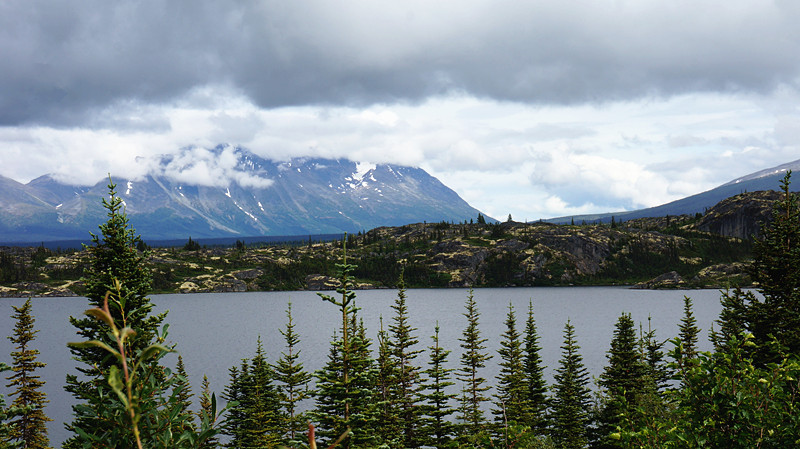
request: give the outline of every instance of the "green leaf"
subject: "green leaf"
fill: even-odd
[[[116,394],[127,408],[129,407],[129,401],[127,396],[125,395],[124,390],[125,386],[119,369],[117,366],[111,366],[109,373],[108,382],[109,385]]]
[[[67,343],[68,346],[74,348],[79,349],[83,349],[93,347],[97,347],[105,350],[113,354],[118,357],[120,357],[119,352],[111,347],[105,343],[101,342],[97,340],[90,340],[92,341],[80,342],[71,342]]]
[[[84,314],[88,316],[94,317],[100,321],[104,322],[110,327],[114,328],[114,322],[112,317],[108,313],[103,310],[99,308],[94,308],[85,311]]]

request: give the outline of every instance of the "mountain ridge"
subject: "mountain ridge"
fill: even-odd
[[[576,223],[584,221],[588,223],[606,223],[611,222],[612,218],[617,221],[673,215],[690,215],[704,212],[721,201],[741,193],[757,191],[776,190],[779,186],[779,182],[788,170],[800,171],[800,159],[784,164],[755,172],[735,179],[712,189],[658,206],[630,211],[623,211],[558,217],[547,219],[542,221],[559,224]],[[800,191],[800,182],[796,182],[791,185],[791,191]]]
[[[242,236],[301,235],[355,232],[381,226],[400,225],[412,222],[462,221],[477,217],[480,212],[468,204],[449,188],[420,168],[386,164],[371,164],[340,159],[300,158],[277,162],[261,158],[241,148],[219,146],[211,152],[217,159],[202,160],[185,155],[162,157],[154,172],[137,178],[116,177],[117,194],[123,199],[131,224],[146,239],[213,238]],[[87,229],[93,229],[105,219],[100,200],[108,194],[107,180],[88,187],[75,187],[60,182],[47,174],[24,185],[8,178],[0,179],[3,215],[0,219],[0,241],[12,242],[85,238]]]

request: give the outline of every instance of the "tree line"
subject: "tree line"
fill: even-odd
[[[302,340],[294,324],[289,304],[280,358],[270,363],[259,339],[254,355],[229,369],[229,381],[222,394],[228,404],[220,410],[206,380],[199,396],[199,411],[192,411],[192,393],[181,358],[174,370],[162,364],[164,355],[175,350],[163,325],[166,314],[154,315],[148,295],[151,278],[112,182],[109,186],[108,219],[90,248],[92,268],[85,284],[91,308],[84,318],[70,318],[83,342],[69,344],[78,368],[67,376],[66,388],[76,399],[67,447],[314,447],[318,444],[348,448],[483,447],[580,448],[679,447],[795,447],[800,439],[800,414],[796,413],[800,388],[800,296],[800,212],[787,175],[781,183],[783,197],[774,205],[773,220],[755,244],[751,274],[758,283],[758,292],[735,290],[722,293],[723,310],[711,333],[714,351],[697,352],[698,328],[687,296],[678,336],[667,345],[648,327],[646,331],[623,312],[616,323],[606,363],[593,394],[572,323],[565,323],[560,357],[552,386],[545,383],[534,309],[530,302],[522,327],[509,303],[499,351],[489,354],[480,330],[480,314],[471,291],[465,301],[458,369],[447,368],[452,349],[440,345],[438,325],[426,344],[420,342],[419,330],[409,324],[402,270],[391,318],[372,340],[357,309],[353,288],[354,265],[348,263],[346,250],[338,268],[340,285],[335,295],[320,294],[339,321],[324,367],[311,374],[298,362]],[[45,403],[35,369],[42,366],[30,344],[36,334],[29,302],[16,310],[10,386],[14,388],[10,407],[0,401],[0,447],[47,447]],[[500,370],[492,388],[482,373],[487,360],[498,357]]]

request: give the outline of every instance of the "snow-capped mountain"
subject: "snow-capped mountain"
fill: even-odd
[[[395,165],[358,163],[346,160],[304,159],[276,162],[260,158],[245,150],[231,147],[219,147],[199,157],[188,152],[161,158],[148,175],[137,179],[113,178],[117,193],[123,200],[132,226],[147,240],[248,236],[330,234],[418,222],[461,221],[476,217],[479,213],[450,189],[422,169]],[[0,241],[36,242],[42,240],[84,239],[106,219],[100,199],[108,194],[108,180],[102,180],[92,187],[74,187],[59,182],[50,176],[43,176],[24,185],[7,178],[0,179]]]

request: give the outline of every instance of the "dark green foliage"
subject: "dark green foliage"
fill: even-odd
[[[206,375],[204,375],[201,387],[201,393],[199,403],[200,409],[198,415],[201,427],[213,426],[216,418],[215,413],[216,398],[210,390],[210,387],[208,379]],[[216,448],[220,445],[216,436],[211,436],[200,444],[199,449],[211,449]]]
[[[795,355],[784,355],[780,362],[759,367],[748,355],[756,344],[749,334],[742,339],[732,336],[723,349],[712,353],[699,353],[693,364],[680,368],[676,376],[683,386],[673,394],[675,408],[671,413],[655,418],[648,425],[620,433],[620,437],[627,447],[731,448],[735,449],[796,447],[800,438],[800,414],[796,413],[800,405],[800,391],[796,382],[800,377],[800,364]],[[672,358],[679,359],[682,355],[679,350],[680,342],[676,338]]]
[[[92,447],[185,448],[194,448],[216,433],[215,429],[203,425],[197,434],[191,430],[193,415],[185,412],[179,397],[182,391],[171,371],[160,365],[160,361],[171,350],[160,343],[166,339],[166,330],[159,336],[158,341],[140,350],[132,351],[127,340],[137,334],[131,327],[117,328],[108,303],[126,304],[126,298],[119,297],[122,288],[120,284],[104,303],[103,307],[87,310],[85,314],[108,326],[110,343],[98,340],[70,343],[70,347],[78,349],[93,347],[103,350],[116,362],[109,367],[102,380],[93,384],[96,397],[101,399],[88,406],[74,406],[77,417],[73,427],[78,435],[67,443],[78,447]],[[82,427],[87,422],[100,424],[94,428]]]
[[[487,392],[491,386],[486,385],[486,379],[480,375],[485,363],[492,357],[485,351],[487,338],[481,338],[479,326],[479,319],[480,315],[475,302],[473,291],[469,290],[464,315],[467,320],[467,326],[464,330],[460,339],[460,345],[463,350],[460,361],[460,367],[457,374],[457,378],[463,385],[460,399],[459,420],[463,422],[461,431],[463,436],[474,436],[486,430],[486,422],[482,408],[483,404],[488,401]]]
[[[692,310],[692,300],[688,296],[684,296],[684,313],[679,326],[679,338],[681,342],[683,358],[685,360],[693,359],[697,353],[698,336],[700,331],[696,324],[696,320]]]
[[[400,432],[400,417],[398,411],[395,407],[397,401],[396,388],[396,382],[398,375],[398,369],[395,365],[391,354],[390,337],[384,326],[383,317],[379,317],[380,329],[378,333],[378,356],[377,360],[378,372],[377,394],[379,411],[378,417],[384,442],[390,447],[399,447],[402,436]]]
[[[530,301],[526,323],[524,342],[524,363],[525,385],[526,389],[524,407],[523,422],[528,424],[536,435],[545,435],[547,427],[546,413],[548,408],[547,387],[543,374],[544,370],[540,353],[539,338],[534,317],[532,300]]]
[[[13,336],[7,337],[16,346],[11,355],[13,361],[12,374],[6,378],[10,381],[6,386],[15,389],[10,394],[14,399],[11,406],[19,407],[25,411],[10,421],[12,432],[11,439],[20,443],[23,447],[32,449],[48,447],[49,443],[46,426],[46,422],[51,421],[44,412],[45,404],[49,402],[41,389],[45,383],[35,374],[36,368],[43,368],[46,364],[37,360],[39,351],[30,346],[39,330],[34,330],[35,320],[31,312],[32,307],[30,298],[20,307],[13,306],[15,323]]]
[[[599,385],[602,389],[602,393],[597,421],[597,443],[592,447],[601,448],[618,448],[622,447],[617,439],[612,439],[611,436],[622,423],[621,417],[623,413],[632,418],[636,408],[646,392],[656,391],[655,380],[650,376],[651,371],[642,357],[639,341],[636,335],[634,323],[629,314],[623,314],[617,321],[610,349],[607,354],[608,363],[600,376]]]
[[[191,409],[192,403],[192,393],[191,386],[188,380],[188,376],[182,356],[178,354],[178,358],[175,375],[174,382],[176,390],[176,399],[180,405],[181,414],[192,415]],[[185,421],[185,428],[179,430],[182,432],[188,430],[194,431],[195,430],[193,422],[189,421]]]
[[[109,313],[117,328],[133,328],[137,333],[126,340],[128,353],[134,355],[160,339],[158,329],[166,314],[151,316],[152,305],[147,297],[150,287],[150,272],[146,269],[145,256],[136,250],[136,244],[140,239],[129,226],[122,201],[116,194],[114,182],[109,182],[109,198],[102,201],[108,217],[107,221],[100,225],[101,237],[92,233],[92,245],[87,248],[90,258],[90,265],[85,282],[85,293],[91,305],[100,308],[104,306],[107,292],[114,291],[109,302]],[[77,369],[82,376],[68,375],[65,389],[76,398],[78,405],[73,406],[75,419],[68,429],[97,437],[110,430],[99,414],[100,409],[114,409],[108,397],[103,395],[106,373],[117,361],[106,351],[95,346],[81,347],[72,346],[70,350],[74,358],[82,364]],[[102,322],[92,318],[70,318],[70,322],[77,328],[77,334],[85,340],[98,341],[111,345],[115,344]],[[157,358],[150,358],[151,368],[143,378],[147,383],[150,376],[156,376],[152,381],[163,380],[163,370],[156,368]],[[65,447],[77,447],[77,434],[65,443]]]
[[[299,361],[300,351],[298,347],[300,338],[295,329],[292,313],[291,302],[287,307],[287,322],[285,330],[281,330],[281,334],[284,338],[285,350],[275,365],[274,369],[284,421],[283,426],[287,432],[285,436],[291,441],[295,440],[300,432],[306,427],[306,420],[304,414],[298,410],[299,403],[308,397],[308,384],[312,376],[304,370],[303,364]]]
[[[376,403],[378,399],[376,389],[378,375],[374,360],[370,356],[369,341],[364,334],[363,325],[359,328],[356,317],[357,309],[354,303],[355,294],[352,290],[352,282],[351,273],[354,267],[347,262],[345,247],[342,264],[338,264],[340,285],[336,290],[341,296],[340,301],[329,295],[319,294],[322,299],[338,307],[341,318],[340,338],[333,338],[327,364],[315,373],[317,381],[315,420],[319,423],[318,435],[329,444],[347,431],[352,431],[341,443],[343,448],[368,447],[377,443],[379,438],[376,420],[379,409]]]
[[[4,395],[0,394],[0,449],[9,449],[21,447],[21,442],[15,442],[11,441],[13,428],[10,422],[23,413],[25,411],[15,406],[6,407]],[[0,362],[0,373],[10,370],[12,368],[4,363]]]
[[[395,314],[389,327],[390,335],[390,359],[395,369],[395,373],[391,398],[392,406],[398,413],[398,421],[401,434],[401,447],[408,448],[415,448],[421,446],[422,438],[420,433],[421,419],[421,410],[419,406],[420,394],[423,388],[420,377],[420,369],[415,360],[422,349],[415,349],[419,342],[414,333],[417,329],[410,326],[406,301],[406,291],[401,270],[397,299],[392,306]]]
[[[201,247],[199,243],[195,241],[190,237],[189,238],[187,242],[184,246],[183,249],[187,251],[197,251],[201,249]]]
[[[497,378],[494,413],[495,421],[499,428],[505,428],[510,424],[523,423],[522,419],[526,418],[527,406],[526,396],[527,386],[524,365],[523,348],[520,334],[516,329],[516,318],[513,306],[509,302],[507,315],[505,323],[506,329],[501,338],[500,348],[498,352],[500,359],[500,372]]]
[[[719,318],[716,322],[720,326],[718,331],[714,331],[711,336],[713,342],[718,350],[724,348],[733,337],[738,337],[747,331],[748,327],[747,312],[748,305],[752,304],[758,301],[752,291],[744,291],[739,288],[737,288],[732,291],[728,290],[723,292],[720,301],[723,307]]]
[[[588,433],[590,421],[591,405],[591,395],[588,387],[589,381],[589,375],[583,363],[582,357],[578,351],[580,348],[575,339],[574,328],[568,320],[565,326],[561,358],[555,376],[554,394],[551,403],[552,408],[551,415],[552,422],[551,431],[551,437],[556,446],[565,449],[577,449],[584,448],[588,442]]]
[[[283,424],[280,413],[277,393],[273,384],[274,375],[264,356],[263,347],[259,336],[256,352],[252,360],[242,360],[239,368],[231,367],[229,371],[231,380],[225,391],[225,400],[236,402],[231,408],[223,432],[230,437],[229,447],[277,447],[283,435]]]
[[[782,196],[774,205],[771,223],[763,228],[761,237],[755,241],[751,275],[763,297],[763,302],[755,301],[750,298],[743,298],[746,302],[744,317],[734,319],[746,322],[748,330],[752,332],[761,349],[756,355],[756,361],[764,363],[780,360],[780,354],[767,352],[773,348],[766,344],[773,335],[779,344],[785,347],[789,353],[800,354],[800,207],[797,194],[789,191],[791,172],[789,171],[781,182]]]
[[[427,391],[424,395],[426,415],[424,433],[427,437],[425,444],[437,448],[442,448],[448,445],[455,433],[455,427],[449,418],[454,413],[454,409],[449,404],[457,395],[448,392],[448,388],[455,384],[450,380],[453,369],[446,368],[447,358],[451,351],[444,349],[440,346],[438,321],[432,339],[434,344],[429,347],[430,355],[429,367],[425,372],[427,379]]]
[[[26,265],[20,261],[11,254],[7,253],[4,251],[0,251],[0,283],[4,284],[8,284],[28,279],[29,275]]]

